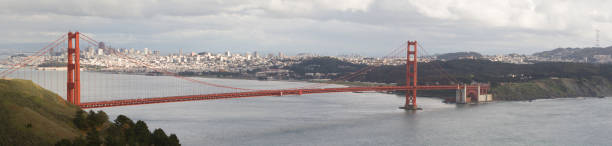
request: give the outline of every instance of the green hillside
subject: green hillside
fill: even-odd
[[[68,103],[56,94],[44,89],[30,81],[22,80],[8,80],[0,79],[0,120],[0,141],[0,145],[52,145],[57,141],[64,138],[74,138],[82,135],[72,122],[75,112],[81,108]]]
[[[14,79],[10,80],[0,79],[0,146],[43,145],[72,146],[127,145],[137,145],[176,146],[180,145],[178,138],[175,134],[168,135],[161,129],[155,129],[152,133],[145,122],[139,120],[135,122],[123,115],[119,115],[112,123],[103,111],[94,112],[94,111],[85,112],[78,107],[67,102],[56,94],[44,89],[30,81]]]
[[[569,78],[556,78],[533,80],[534,81],[515,83],[504,83],[494,87],[492,91],[495,96],[495,99],[502,100],[525,100],[545,98],[575,97],[587,97],[610,96],[612,95],[612,83],[607,79],[602,77],[595,76],[591,77],[577,79]]]

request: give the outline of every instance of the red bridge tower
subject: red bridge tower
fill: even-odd
[[[420,109],[417,106],[416,100],[417,90],[417,71],[418,73],[417,66],[418,61],[417,48],[417,41],[408,41],[407,44],[407,49],[406,70],[406,85],[405,85],[408,89],[406,93],[406,99],[405,106],[402,108],[409,110],[416,110]]]
[[[80,104],[80,59],[79,36],[80,32],[74,32],[76,33],[69,32],[68,35],[68,50],[67,77],[67,101],[68,101],[73,104],[78,105]]]

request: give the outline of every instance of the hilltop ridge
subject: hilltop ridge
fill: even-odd
[[[550,60],[554,60],[556,59],[580,61],[590,63],[612,63],[612,46],[607,47],[601,47],[579,48],[559,48],[552,50],[535,53],[532,55],[542,58],[547,58]]]

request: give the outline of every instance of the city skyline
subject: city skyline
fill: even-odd
[[[264,58],[284,56],[293,56],[297,57],[302,56],[323,56],[338,57],[361,58],[401,58],[402,55],[384,56],[376,56],[353,53],[340,54],[336,55],[330,55],[305,52],[298,53],[274,52],[261,52],[256,50],[240,49],[185,49],[181,48],[173,49],[167,49],[163,52],[157,49],[151,48],[117,48],[110,46],[106,46],[105,48],[111,48],[121,52],[132,54],[166,56],[187,56],[204,55],[208,54],[208,56],[214,55],[219,56],[219,55],[226,56],[246,56],[250,55],[255,57],[256,56]],[[429,53],[425,50],[426,53],[419,53],[420,56],[428,58],[449,54],[462,53],[476,53],[488,57],[487,60],[496,61],[500,61],[498,57],[507,56],[521,56],[524,58],[515,58],[510,60],[502,61],[508,63],[517,63],[522,64],[525,56],[533,56],[539,53],[561,49],[570,49],[607,48],[612,46],[600,46],[598,47],[572,48],[557,48],[540,52],[536,52],[531,54],[507,53],[508,54],[489,54],[466,50],[468,51],[463,51],[443,53]],[[35,53],[35,50],[8,49],[10,50],[0,50],[0,59],[6,59],[11,56],[23,54],[28,55]],[[95,55],[104,54],[98,52],[103,52],[100,47],[94,47],[90,45],[83,45],[81,52],[84,55],[96,54]],[[60,49],[56,48],[51,50],[49,55],[61,55],[62,53],[66,54],[66,49]],[[572,62],[577,60],[566,60],[560,59],[555,61],[567,62]],[[549,60],[545,59],[539,61],[554,61],[556,60]],[[231,51],[233,50],[244,50],[242,51]],[[521,61],[510,61],[519,59]],[[228,53],[232,54],[234,55],[228,55]]]
[[[600,31],[599,38],[601,46],[609,46],[611,36],[605,32],[612,30],[612,18],[608,15],[610,10],[605,8],[607,1],[472,1],[468,2],[449,0],[427,1],[409,1],[401,2],[381,0],[349,0],[340,2],[318,1],[301,2],[274,0],[266,1],[222,1],[145,2],[141,1],[122,2],[104,1],[44,2],[33,3],[6,0],[1,7],[4,11],[0,12],[1,27],[8,28],[0,31],[4,34],[0,42],[0,49],[38,49],[53,38],[70,30],[87,33],[117,48],[152,48],[165,52],[174,52],[179,48],[195,51],[223,52],[229,48],[238,48],[232,52],[256,51],[261,52],[282,52],[287,54],[312,53],[335,56],[345,54],[355,54],[373,56],[381,56],[408,40],[417,40],[432,53],[443,53],[473,51],[485,54],[506,54],[510,53],[529,54],[561,47],[591,47],[596,45],[596,32]],[[199,50],[206,47],[213,50]]]

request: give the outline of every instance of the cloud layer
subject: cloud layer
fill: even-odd
[[[208,51],[219,52],[227,50],[242,52],[248,51],[298,53],[307,52],[329,55],[348,54],[353,53],[370,56],[377,56],[385,54],[406,40],[419,40],[430,53],[438,53],[462,51],[476,51],[490,54],[505,53],[531,53],[559,47],[589,47],[595,44],[595,29],[601,30],[601,45],[611,45],[612,35],[606,33],[612,31],[612,9],[604,7],[612,5],[610,1],[524,0],[409,0],[405,1],[389,0],[313,0],[309,1],[277,0],[213,0],[205,1],[193,0],[171,1],[147,0],[51,0],[39,1],[17,0],[0,0],[3,5],[0,5],[0,34],[0,48],[19,48],[23,46],[33,47],[48,42],[69,30],[77,30],[91,34],[98,40],[108,42],[116,47],[153,48],[172,53],[179,48],[195,51]]]

